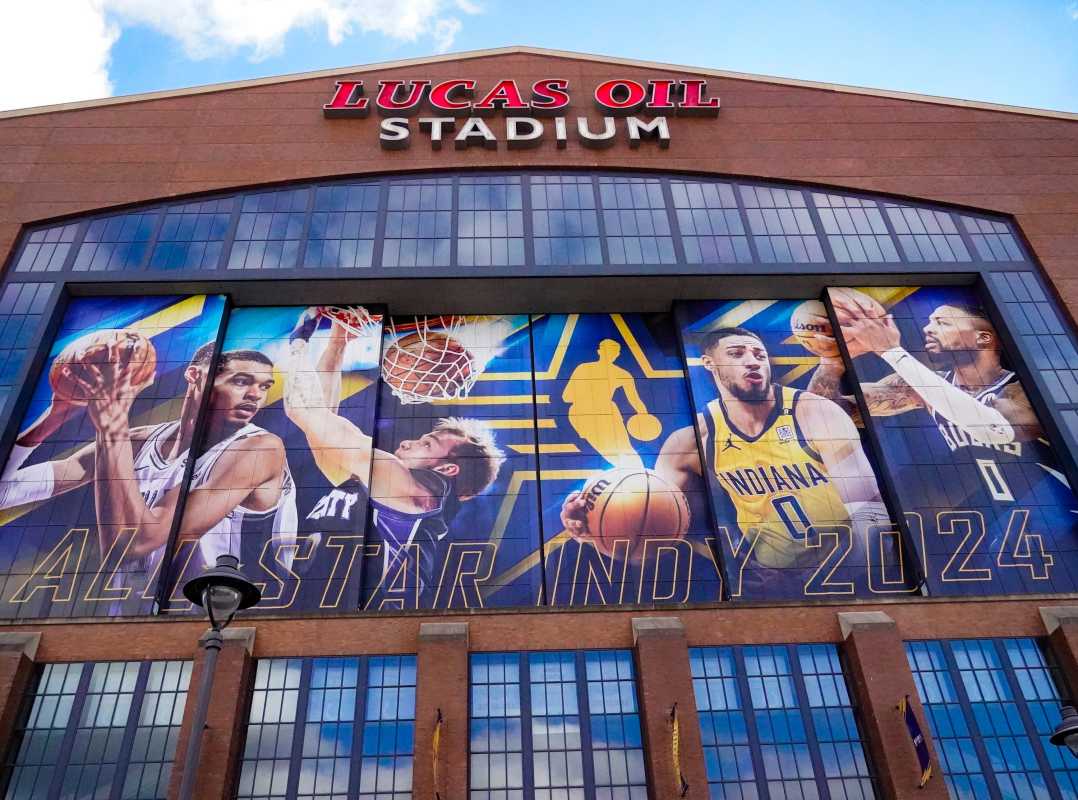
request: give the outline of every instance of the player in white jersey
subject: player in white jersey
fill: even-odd
[[[19,436],[0,482],[0,509],[47,500],[93,482],[101,553],[106,554],[124,530],[137,530],[125,554],[145,568],[162,558],[176,510],[193,433],[215,347],[211,343],[199,349],[184,372],[187,387],[179,419],[153,426],[130,426],[131,403],[147,385],[132,385],[126,363],[129,356],[118,349],[102,364],[88,366],[80,379],[86,383],[87,413],[97,437],[66,458],[25,465],[38,446],[46,442],[79,409],[55,396],[47,412]],[[295,536],[295,510],[291,480],[280,438],[249,423],[262,407],[273,384],[273,362],[257,351],[233,351],[222,354],[212,385],[204,455],[198,459],[179,534],[181,540],[209,537],[199,546],[206,563],[213,565],[216,554],[229,551],[240,531],[257,517],[275,516],[281,534]]]

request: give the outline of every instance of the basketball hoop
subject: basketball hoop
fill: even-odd
[[[404,404],[428,403],[435,400],[451,400],[467,396],[481,372],[473,355],[454,335],[464,324],[465,318],[461,316],[443,316],[439,317],[414,317],[414,322],[400,323],[391,319],[389,326],[391,340],[387,346],[382,361],[382,376],[394,395]]]
[[[334,321],[345,330],[357,337],[363,336],[380,326],[383,316],[379,314],[372,315],[363,306],[320,306],[319,310],[322,315]]]

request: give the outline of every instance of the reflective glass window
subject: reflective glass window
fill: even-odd
[[[404,800],[411,797],[412,766],[415,717],[415,657],[409,656],[261,660],[258,664],[236,798],[288,798],[294,800],[355,797],[364,800]]]
[[[297,266],[300,244],[302,240],[310,190],[305,188],[249,194],[243,197],[233,246],[229,257],[228,268],[243,270],[292,268]]]
[[[515,653],[476,654],[471,657],[470,757],[470,800],[523,800],[525,782],[522,720],[520,655]]]
[[[647,800],[643,746],[632,656],[629,651],[592,651],[585,654],[590,735],[595,785],[597,798],[622,798],[626,800]]]
[[[458,264],[462,266],[523,265],[525,261],[522,186],[520,176],[489,176],[463,177],[459,178],[458,195]]]
[[[1020,246],[1010,227],[1005,222],[963,215],[960,219],[972,242],[979,258],[984,261],[1023,261],[1024,257]]]
[[[304,267],[329,268],[345,268],[368,267],[372,265],[381,187],[378,183],[355,184],[326,186],[315,188],[314,208],[311,218],[304,259]]]
[[[78,223],[70,223],[29,232],[24,239],[22,248],[13,268],[18,272],[55,272],[61,270],[76,236]]]
[[[686,258],[689,263],[751,263],[752,257],[732,184],[713,182],[671,180],[670,187]]]
[[[16,387],[16,382],[30,349],[36,345],[36,336],[53,288],[53,283],[26,283],[22,284],[9,284],[0,291],[0,410],[6,405],[10,395]]]
[[[165,799],[191,672],[191,662],[166,662],[125,662],[46,664],[25,700],[4,768],[5,798],[70,797],[121,797],[132,800]]]
[[[391,180],[388,186],[388,200],[383,248],[382,265],[389,267],[413,267],[446,266],[450,265],[453,198],[453,178],[426,178],[411,180]]]
[[[166,208],[164,218],[150,261],[150,269],[215,269],[220,265],[222,251],[228,232],[235,199],[230,197],[206,201],[176,204]]]
[[[950,214],[943,211],[890,204],[885,204],[885,209],[898,238],[904,257],[910,262],[966,262],[972,259]]]
[[[87,225],[83,238],[76,255],[73,267],[74,271],[119,271],[140,269],[144,264],[148,248],[160,218],[160,211],[134,212],[91,220]]]
[[[760,261],[764,263],[818,263],[824,261],[824,255],[807,207],[804,195],[800,190],[748,185],[740,185],[740,194]]]
[[[1059,720],[1059,672],[1035,639],[1002,639],[907,642],[907,655],[952,798],[972,798],[996,795],[1007,798],[1074,796],[1078,769],[1071,765],[1072,756],[1044,743]]]
[[[690,648],[690,663],[712,798],[798,797],[871,798],[877,795],[876,781],[866,755],[854,705],[847,686],[836,646],[816,645],[707,648]]]
[[[673,264],[676,259],[671,229],[661,183],[658,179],[623,177],[599,177],[600,198],[603,210],[603,219],[610,263],[619,264]]]
[[[531,198],[535,258],[537,265],[602,264],[603,260],[593,179],[586,175],[541,175],[530,175]]]
[[[878,203],[874,200],[831,194],[813,193],[812,196],[824,231],[836,260],[841,263],[862,262],[874,263],[883,262],[899,262],[899,256],[888,230]]]

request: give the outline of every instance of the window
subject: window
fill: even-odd
[[[1016,237],[1006,223],[1000,221],[977,218],[963,214],[960,219],[964,227],[969,234],[979,258],[985,261],[1023,261],[1024,258]]]
[[[671,181],[670,186],[687,262],[692,263],[751,263],[752,259],[732,184],[697,181]]]
[[[627,651],[474,654],[471,659],[470,766],[470,799],[478,800],[644,800],[647,796],[642,738],[631,652]]]
[[[413,267],[446,266],[450,264],[453,197],[453,181],[450,177],[411,180],[394,180],[389,183],[385,235],[382,264],[389,267]]]
[[[160,218],[160,211],[136,212],[91,220],[88,224],[82,242],[77,251],[73,267],[74,271],[119,271],[140,269],[143,265],[150,242]]]
[[[319,187],[315,191],[314,210],[312,214],[304,262],[304,267],[338,268],[370,267],[372,264],[381,186],[376,183]]]
[[[46,307],[53,289],[53,283],[8,284],[0,294],[0,410],[6,405],[8,397],[14,388],[29,349],[36,345],[35,337],[38,333],[41,317]]]
[[[603,258],[596,207],[594,187],[591,177],[582,175],[534,175],[530,177],[535,257],[537,265],[602,264]]]
[[[61,270],[76,236],[78,225],[73,223],[32,231],[26,235],[21,252],[15,264],[15,270],[19,272],[53,272]]]
[[[43,667],[33,688],[28,692],[4,767],[3,779],[5,800],[46,797],[122,797],[126,800],[165,799],[191,673],[191,661],[48,664]]]
[[[525,263],[521,178],[517,176],[460,177],[458,192],[458,263],[462,266],[520,265]]]
[[[907,261],[916,262],[963,262],[972,260],[950,214],[943,211],[890,204],[885,204],[885,209],[899,240],[899,244]]]
[[[841,263],[860,262],[896,262],[900,260],[877,202],[873,200],[831,194],[813,193],[812,197],[829,243],[836,260]]]
[[[762,263],[818,263],[824,261],[824,255],[809,214],[803,193],[799,190],[741,185],[740,192],[745,208],[750,230]]]
[[[1078,786],[1078,769],[1070,763],[1073,757],[1059,748],[1043,745],[1058,721],[1060,700],[1058,668],[1035,639],[998,639],[907,642],[907,654],[951,796],[959,799],[995,796],[1010,798],[1075,796]]]
[[[224,198],[216,200],[178,204],[168,207],[150,261],[150,269],[192,269],[211,270],[219,267],[224,241],[228,233],[234,202],[233,198]]]
[[[234,242],[227,267],[240,270],[291,268],[297,265],[299,248],[304,226],[310,189],[303,188],[247,195],[243,199]]]
[[[411,800],[415,707],[416,664],[414,656],[358,658],[275,659],[258,661],[237,798],[286,798],[293,800],[356,798],[363,800]]]
[[[599,184],[610,263],[619,264],[673,264],[676,259],[662,186],[658,179],[618,177],[600,177]]]
[[[781,645],[752,647],[690,648],[690,662],[701,728],[711,797],[745,800],[752,798],[875,798],[876,780],[867,758],[858,727],[857,714],[846,685],[837,648],[833,645]]]

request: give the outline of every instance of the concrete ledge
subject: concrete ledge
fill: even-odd
[[[244,648],[248,654],[252,654],[255,638],[256,628],[252,627],[228,627],[221,631],[221,637],[225,643],[234,642],[240,643]],[[199,640],[200,645],[204,642],[210,631],[207,631]]]
[[[443,642],[462,639],[466,646],[468,641],[469,624],[465,622],[456,622],[452,623],[420,623],[419,641],[438,642]]]
[[[24,655],[31,661],[35,660],[41,637],[41,632],[9,632],[0,634],[0,654],[8,654],[15,653]]]
[[[631,621],[633,633],[634,646],[641,637],[648,636],[684,636],[684,625],[678,617],[634,617]]]
[[[1057,629],[1064,623],[1078,623],[1078,606],[1046,606],[1038,609],[1048,634],[1052,634]]]
[[[865,629],[877,627],[894,627],[896,622],[886,613],[879,611],[870,612],[841,612],[837,614],[843,639],[847,639],[854,630]]]

